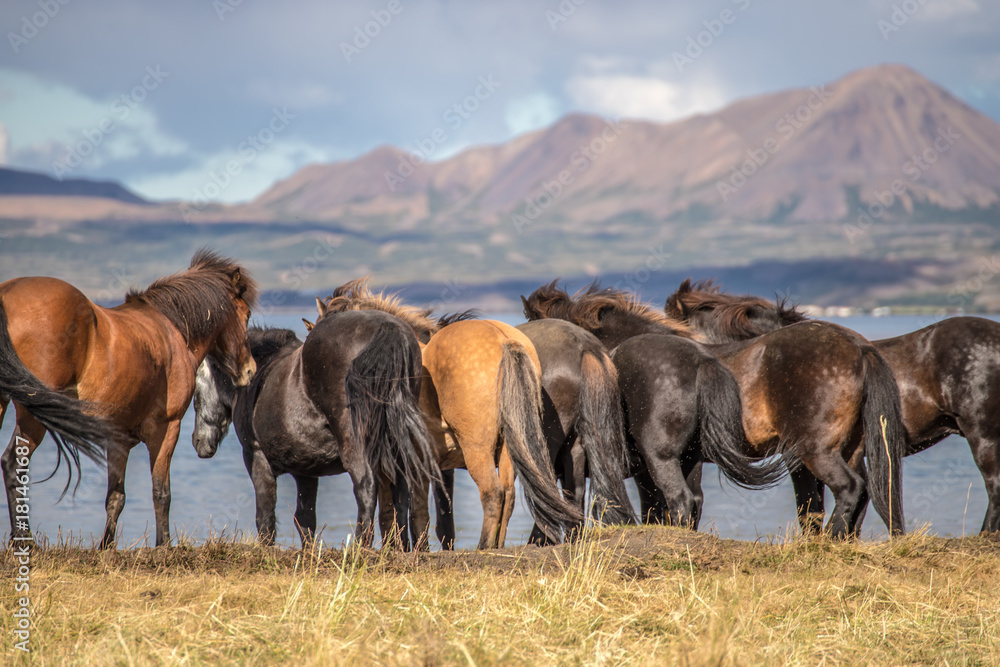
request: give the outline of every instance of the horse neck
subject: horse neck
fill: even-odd
[[[637,316],[630,314],[613,313],[602,318],[599,328],[591,332],[609,349],[616,347],[626,340],[638,335],[647,334],[676,335],[675,331],[661,324],[649,321]]]

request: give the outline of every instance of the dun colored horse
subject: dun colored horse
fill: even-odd
[[[346,473],[350,474],[358,509],[355,536],[361,545],[371,546],[379,482],[384,479],[399,523],[397,533],[404,549],[409,549],[405,521],[409,515],[410,487],[425,479],[438,477],[428,433],[417,405],[421,378],[420,347],[411,329],[399,319],[380,311],[337,313],[321,319],[302,343],[290,330],[250,328],[249,339],[259,370],[251,385],[238,391],[208,363],[199,369],[194,446],[200,457],[212,457],[232,421],[243,448],[244,460],[256,494],[256,521],[260,542],[273,545],[275,538],[276,477],[289,472],[295,479],[298,492],[295,522],[304,546],[315,536],[318,477]]]
[[[142,440],[150,453],[157,545],[169,544],[170,462],[180,430],[181,419],[193,396],[197,366],[209,355],[239,384],[247,384],[256,369],[246,339],[247,320],[258,296],[254,281],[235,262],[203,249],[195,254],[188,270],[156,281],[145,291],[130,291],[122,305],[108,309],[93,304],[79,290],[60,280],[36,277],[13,279],[0,286],[0,421],[10,400],[14,400],[17,422],[14,436],[2,458],[13,536],[29,536],[27,518],[14,517],[17,460],[29,457],[49,430],[89,456],[96,451],[79,443],[113,440],[107,451],[108,482],[107,521],[100,547],[114,547],[117,523],[125,502],[124,478],[129,451]],[[44,401],[54,399],[52,391],[84,401],[84,410],[100,416],[106,428],[94,424],[93,417],[80,416],[78,425]],[[32,374],[46,389],[36,397],[17,386]]]
[[[436,446],[436,457],[441,470],[465,467],[479,488],[484,517],[478,545],[480,549],[503,547],[515,499],[514,475],[521,476],[527,505],[537,525],[551,541],[559,541],[561,530],[574,528],[583,518],[579,510],[560,496],[539,419],[542,415],[540,365],[535,349],[526,336],[507,324],[491,320],[451,320],[445,327],[427,317],[427,313],[401,304],[397,298],[371,292],[364,279],[343,285],[321,308],[320,320],[332,312],[371,308],[390,311],[406,320],[426,343],[423,349],[424,379],[421,390],[421,407]],[[414,499],[412,527],[419,540],[425,539],[429,522],[426,491]],[[439,525],[438,532],[446,547],[453,543],[454,527]],[[446,492],[438,494],[439,503],[443,499],[450,503]]]
[[[908,334],[872,343],[892,369],[900,391],[908,455],[924,450],[952,433],[967,437],[975,461],[985,481],[989,502],[982,526],[982,532],[1000,531],[1000,418],[1000,323],[978,317],[953,317]],[[692,283],[686,280],[672,298],[676,308],[687,313],[693,328],[720,342],[750,339],[805,320],[805,316],[782,301],[772,302],[750,296],[735,296],[724,293],[710,282]],[[822,504],[823,490],[820,484],[816,496]],[[799,497],[800,504],[809,499]]]
[[[620,393],[626,417],[630,466],[627,474],[634,476],[639,489],[644,521],[668,522],[697,528],[702,510],[701,473],[704,459],[715,461],[726,475],[738,484],[755,488],[772,484],[785,472],[780,461],[754,467],[739,446],[743,440],[742,413],[738,387],[730,372],[686,336],[686,328],[624,294],[606,292],[598,300],[596,288],[589,290],[583,299],[575,300],[553,283],[536,290],[524,303],[526,318],[539,325],[554,317],[573,321],[614,347],[611,354],[618,373]]]

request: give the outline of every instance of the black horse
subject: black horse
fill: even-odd
[[[730,479],[743,486],[758,488],[776,483],[785,472],[781,460],[756,466],[742,453],[742,411],[738,387],[731,373],[686,336],[686,328],[642,304],[621,294],[575,300],[553,283],[540,288],[524,301],[525,316],[538,325],[550,318],[566,319],[589,331],[613,349],[611,355],[618,372],[619,389],[625,412],[629,468],[626,474],[635,477],[641,495],[643,519],[697,527],[702,509],[701,473],[703,460],[713,460]],[[595,296],[595,288],[583,296]]]
[[[318,477],[347,472],[351,477],[358,508],[355,538],[364,546],[372,545],[378,478],[390,480],[397,524],[396,537],[408,549],[409,488],[421,479],[440,479],[429,437],[418,407],[421,373],[420,348],[411,328],[397,318],[379,311],[337,313],[320,321],[302,343],[290,330],[251,328],[247,335],[259,370],[249,387],[237,390],[210,362],[200,366],[195,400],[196,420],[193,444],[200,457],[213,457],[231,422],[235,424],[256,495],[256,523],[261,542],[272,545],[275,538],[276,476],[289,472],[296,479],[298,493],[295,521],[304,546],[314,539]]]
[[[899,386],[908,455],[922,451],[953,433],[966,437],[986,485],[989,503],[982,527],[983,532],[1000,532],[1000,418],[1000,323],[978,317],[955,317],[943,320],[912,333],[872,343],[890,366]],[[686,281],[672,298],[676,309],[686,312],[692,327],[719,341],[747,340],[805,320],[805,316],[782,301],[772,302],[755,297],[727,295],[710,282],[693,283]],[[818,499],[822,503],[822,484],[818,483]],[[800,503],[809,498],[797,498]]]
[[[617,372],[605,348],[595,336],[570,322],[552,319],[525,323],[516,327],[529,338],[536,349],[542,370],[542,425],[556,473],[562,484],[564,495],[586,513],[586,479],[589,473],[592,480],[593,514],[595,519],[608,524],[635,524],[634,514],[624,483],[628,462]],[[541,545],[549,543],[540,528],[535,525],[528,542]]]

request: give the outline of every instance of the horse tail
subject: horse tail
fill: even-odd
[[[501,436],[507,447],[516,474],[521,478],[528,508],[538,527],[552,540],[558,542],[561,528],[570,529],[584,521],[584,515],[563,497],[558,488],[547,444],[541,426],[542,403],[540,377],[523,343],[513,340],[505,340],[502,345],[502,353],[499,369],[497,389]]]
[[[902,460],[905,454],[905,432],[902,422],[899,391],[892,371],[881,355],[870,345],[863,348],[863,401],[862,414],[865,448],[868,470],[868,487],[874,507],[893,535],[905,534],[905,524],[902,500]]]
[[[395,323],[381,323],[367,344],[351,363],[346,375],[345,390],[353,435],[358,443],[363,443],[369,464],[376,476],[405,483],[408,490],[424,480],[440,483],[441,477],[427,429],[418,407],[421,361],[418,349]]]
[[[699,417],[700,444],[706,459],[714,462],[731,481],[744,488],[762,488],[772,486],[781,480],[788,470],[780,456],[768,461],[754,463],[742,450],[745,439],[742,417],[742,406],[739,386],[734,376],[717,359],[706,359],[699,365],[696,381],[697,406]]]
[[[64,456],[71,465],[65,493],[71,483],[74,469],[79,473],[81,453],[99,464],[105,462],[107,446],[122,439],[121,433],[110,421],[95,414],[97,408],[92,404],[55,391],[44,384],[25,367],[16,352],[9,331],[6,310],[0,300],[0,393],[26,409],[53,437],[58,447],[56,471]]]
[[[592,491],[595,500],[593,512],[596,519],[609,524],[636,524],[634,512],[624,483],[627,467],[627,455],[617,371],[607,354],[586,350],[583,355],[582,366],[583,381],[576,430],[586,453]]]

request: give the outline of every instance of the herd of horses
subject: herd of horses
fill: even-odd
[[[115,308],[98,307],[72,286],[55,278],[19,278],[0,284],[0,425],[12,404],[17,414],[13,437],[1,458],[13,539],[30,539],[29,518],[18,509],[29,458],[48,432],[71,467],[66,493],[83,455],[108,465],[107,521],[100,547],[114,548],[129,451],[141,441],[149,448],[157,546],[169,544],[170,464],[183,416],[193,400],[196,420],[192,443],[200,458],[211,458],[232,426],[237,433],[256,496],[256,526],[262,543],[275,542],[276,477],[288,472],[298,485],[294,521],[304,545],[316,538],[318,478],[347,472],[357,501],[356,541],[371,546],[377,515],[384,546],[428,548],[431,494],[442,548],[454,548],[454,469],[466,468],[479,489],[484,516],[478,548],[503,547],[519,478],[534,525],[529,541],[540,546],[574,538],[589,521],[607,524],[668,523],[697,529],[702,514],[702,465],[711,461],[734,483],[749,488],[765,488],[791,476],[801,530],[845,539],[859,534],[869,500],[893,536],[906,532],[902,500],[902,459],[956,433],[967,438],[990,497],[982,531],[1000,531],[1000,322],[957,316],[897,338],[873,342],[840,325],[809,319],[785,302],[727,294],[711,282],[684,282],[660,311],[627,292],[594,284],[571,295],[553,282],[522,298],[527,323],[516,327],[467,312],[441,316],[371,289],[366,279],[351,281],[317,303],[317,316],[303,341],[291,330],[248,326],[258,289],[249,273],[232,260],[201,249],[186,270],[132,292]],[[641,504],[638,518],[626,493],[627,478],[636,483]],[[825,528],[824,490],[829,487],[835,503]]]

